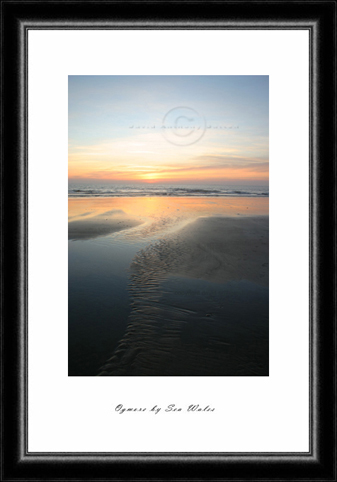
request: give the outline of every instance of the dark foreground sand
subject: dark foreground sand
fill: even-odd
[[[165,237],[137,253],[131,266],[131,277],[129,291],[131,299],[131,311],[126,332],[113,355],[100,371],[99,375],[262,375],[268,375],[268,230],[269,216],[201,217],[187,225],[179,231]]]
[[[175,259],[169,271],[174,274],[217,282],[224,282],[238,280],[246,280],[256,283],[267,285],[269,280],[268,257],[269,222],[266,216],[258,217],[218,217],[200,218],[181,230],[175,240],[168,241],[167,246],[170,257]]]

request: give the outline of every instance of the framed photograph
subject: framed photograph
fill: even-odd
[[[336,480],[336,392],[336,235],[335,68],[336,2],[128,2],[2,1],[2,439],[1,480],[260,480]]]
[[[68,181],[68,350],[68,376],[268,376],[269,372],[269,279],[269,209],[268,76],[173,75],[167,76],[91,76],[73,75],[68,77],[69,133]],[[202,410],[214,411],[208,403]],[[238,126],[240,117],[245,127]],[[180,408],[170,404],[172,410]]]

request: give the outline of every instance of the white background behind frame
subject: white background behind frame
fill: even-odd
[[[28,410],[28,451],[34,452],[307,452],[309,448],[309,112],[309,33],[305,30],[165,30],[98,30],[31,30],[28,37],[29,75],[28,79],[29,135],[28,185],[29,215]],[[269,75],[270,102],[270,377],[68,377],[68,243],[67,238],[68,192],[68,75]],[[113,408],[120,403],[126,406],[151,408],[155,404],[164,407],[171,403],[183,407],[195,403],[216,407],[212,413],[132,413],[118,415]]]

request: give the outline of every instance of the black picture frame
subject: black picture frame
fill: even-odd
[[[336,480],[336,95],[336,1],[210,1],[206,2],[128,1],[6,1],[1,1],[2,97],[2,175],[1,179],[2,205],[1,215],[2,237],[2,383],[1,480],[239,480]],[[310,451],[306,453],[157,453],[118,454],[56,453],[40,454],[27,452],[27,294],[28,290],[27,183],[28,169],[27,128],[27,80],[28,30],[45,29],[259,29],[304,29],[309,31],[310,45],[310,261],[310,367]]]

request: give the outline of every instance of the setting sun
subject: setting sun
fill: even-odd
[[[269,173],[268,136],[268,77],[264,76],[95,76],[89,79],[84,76],[69,76],[69,181],[77,183],[98,182],[121,183],[156,183],[221,183],[232,182],[254,184],[264,184],[268,182]]]

